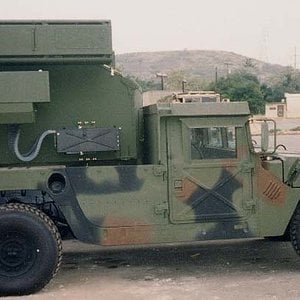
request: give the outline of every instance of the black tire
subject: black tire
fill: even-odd
[[[300,255],[300,208],[299,205],[296,209],[291,221],[290,226],[290,236],[292,245],[297,254]]]
[[[43,288],[53,277],[57,272],[61,263],[62,255],[62,245],[59,233],[55,225],[49,217],[35,207],[28,205],[16,203],[9,204],[0,206],[0,295],[23,295],[36,292]]]

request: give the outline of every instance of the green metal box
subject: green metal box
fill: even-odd
[[[50,102],[49,77],[48,71],[19,71],[17,72],[0,72],[0,124],[11,124],[34,123],[34,108],[33,103]]]
[[[108,64],[112,63],[114,55],[112,50],[111,27],[110,21],[85,22],[81,21],[16,21],[14,22],[10,21],[2,22],[0,24],[0,63],[5,64],[12,63],[43,62],[50,62],[69,61],[73,62],[80,61],[96,61]]]

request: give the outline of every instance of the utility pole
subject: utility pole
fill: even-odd
[[[218,80],[218,67],[215,67],[215,84],[217,84]]]
[[[185,90],[185,84],[188,82],[186,80],[182,80],[182,91],[184,94]]]
[[[164,78],[167,78],[168,77],[167,74],[161,73],[156,73],[156,77],[161,78],[161,90],[164,90]]]
[[[227,79],[228,77],[231,72],[230,66],[231,66],[234,64],[227,62],[224,63],[226,67],[226,71]]]

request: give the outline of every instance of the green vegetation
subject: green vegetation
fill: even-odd
[[[232,101],[247,101],[249,104],[250,110],[252,114],[264,114],[265,104],[267,102],[279,102],[284,97],[284,93],[300,93],[300,72],[289,69],[285,72],[272,79],[273,84],[262,83],[258,78],[255,72],[255,66],[249,66],[250,62],[248,61],[246,65],[242,68],[225,77],[219,78],[217,82],[209,82],[206,80],[192,76],[181,70],[171,72],[165,80],[165,88],[169,90],[176,91],[182,90],[182,83],[185,79],[185,90],[213,90],[221,94],[222,98],[228,98]],[[154,90],[158,90],[162,87],[158,78],[156,81],[145,81],[135,78],[138,84],[142,87],[143,91]]]
[[[234,101],[248,101],[251,113],[256,114],[260,114],[264,113],[265,103],[268,102],[280,102],[284,97],[284,93],[300,93],[300,73],[291,69],[273,79],[275,83],[268,85],[265,83],[261,83],[253,70],[249,70],[246,68],[219,79],[217,83],[211,83],[210,89],[214,90],[220,93],[223,97],[228,98]]]
[[[249,103],[250,111],[254,114],[260,114],[264,112],[264,94],[261,88],[261,84],[256,76],[246,71],[239,71],[232,74],[225,78],[225,77],[222,78],[216,83],[211,84],[211,89],[221,94],[223,98],[228,98],[233,101],[246,101]]]
[[[151,90],[157,90],[161,89],[161,84],[157,81],[158,82],[151,80],[144,80],[140,79],[137,77],[128,76],[130,79],[135,81],[141,88],[143,92],[145,92]]]

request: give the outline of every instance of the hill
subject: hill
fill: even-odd
[[[144,80],[153,80],[156,76],[157,71],[169,74],[175,71],[183,71],[185,74],[209,81],[215,80],[216,67],[218,68],[218,77],[226,76],[228,69],[232,71],[248,66],[258,77],[262,82],[270,82],[275,76],[275,78],[286,71],[288,67],[285,67],[280,65],[267,63],[231,52],[224,51],[202,50],[184,50],[180,51],[146,52],[129,53],[116,55],[116,62],[117,68],[121,69],[123,73]]]

